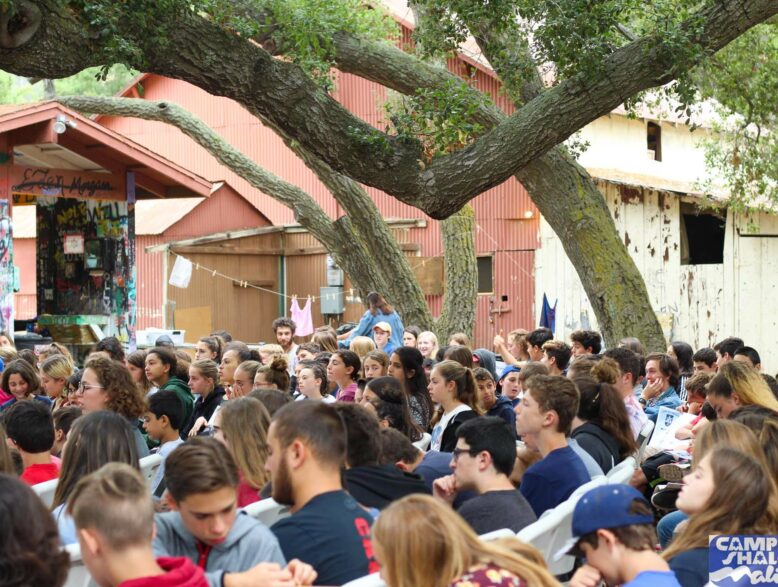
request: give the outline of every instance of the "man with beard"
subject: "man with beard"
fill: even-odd
[[[333,406],[320,402],[294,402],[283,407],[275,415],[268,432],[269,457],[266,466],[271,474],[272,496],[278,503],[290,506],[293,515],[277,522],[271,529],[276,536],[286,557],[299,559],[313,566],[318,575],[316,585],[340,585],[378,570],[378,565],[373,556],[370,529],[373,519],[343,488],[340,475],[346,459],[346,431],[342,420]]]

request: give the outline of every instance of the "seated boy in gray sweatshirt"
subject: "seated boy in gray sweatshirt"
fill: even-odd
[[[294,559],[287,565],[277,540],[267,527],[237,509],[237,486],[240,478],[234,461],[224,445],[213,438],[197,437],[176,448],[165,460],[165,484],[169,495],[168,502],[173,511],[157,514],[155,520],[157,532],[152,546],[155,556],[186,556],[204,571],[211,587],[240,587],[244,585],[259,587],[277,582],[295,580],[298,585],[312,585],[316,575],[311,567]]]

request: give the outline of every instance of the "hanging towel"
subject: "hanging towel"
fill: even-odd
[[[553,332],[555,332],[555,320],[557,301],[555,301],[554,307],[551,307],[545,293],[543,294],[543,306],[541,315],[540,326],[549,328]]]
[[[314,332],[311,309],[311,299],[309,295],[303,308],[301,310],[296,296],[292,298],[290,309],[291,318],[295,323],[296,327],[295,336],[308,336]]]

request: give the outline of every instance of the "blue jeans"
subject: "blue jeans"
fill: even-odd
[[[657,533],[661,548],[666,549],[670,543],[673,537],[674,531],[678,524],[687,519],[688,519],[688,516],[679,510],[677,510],[662,517],[657,526]]]

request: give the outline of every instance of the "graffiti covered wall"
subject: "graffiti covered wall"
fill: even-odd
[[[0,200],[0,331],[12,333],[14,329],[13,321],[14,275],[12,241],[12,229],[11,210],[8,200]]]
[[[37,268],[38,314],[67,315],[100,315],[108,317],[108,323],[103,332],[126,341],[134,337],[134,312],[129,311],[134,303],[135,293],[132,241],[134,237],[129,217],[133,214],[128,202],[50,197],[37,197],[37,233],[38,245]]]

